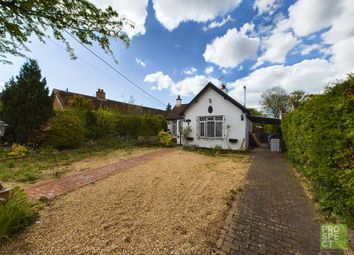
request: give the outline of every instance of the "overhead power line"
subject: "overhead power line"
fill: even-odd
[[[120,75],[126,80],[138,89],[151,98],[158,102],[164,106],[168,105],[166,104],[157,98],[146,91],[138,85],[128,77],[120,71],[114,67],[109,63],[84,44],[68,31],[64,31],[70,36],[83,47],[91,53],[109,67],[114,71]]]

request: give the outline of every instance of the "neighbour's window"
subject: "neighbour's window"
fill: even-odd
[[[172,133],[173,135],[177,135],[177,121],[175,120],[176,121],[172,121]]]
[[[221,138],[223,135],[223,116],[213,116],[211,117],[199,117],[199,136],[203,138]]]

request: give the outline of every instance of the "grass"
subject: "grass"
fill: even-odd
[[[58,167],[68,165],[74,162],[79,161],[92,156],[103,156],[118,149],[122,149],[130,151],[133,147],[131,144],[114,144],[116,145],[93,147],[88,147],[72,151],[65,151],[58,153],[52,150],[44,149],[45,153],[38,153],[35,157],[13,160],[0,163],[0,181],[7,182],[12,182],[33,183],[43,178],[45,171],[50,169],[54,169]],[[63,173],[54,171],[53,178],[60,178]]]
[[[32,224],[38,217],[38,214],[36,204],[33,203],[27,200],[26,195],[22,189],[16,187],[9,193],[8,197],[4,203],[0,203],[0,242],[7,240],[11,237],[11,235],[19,231],[28,225]]]

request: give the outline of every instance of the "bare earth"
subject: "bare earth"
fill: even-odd
[[[212,245],[215,240],[216,227],[222,222],[228,209],[226,204],[230,199],[230,190],[236,189],[242,185],[250,162],[249,156],[241,155],[234,155],[226,157],[212,157],[184,151],[176,151],[163,157],[152,160],[144,165],[138,166],[70,193],[53,201],[50,205],[43,208],[39,222],[31,226],[11,242],[0,248],[0,254],[126,254],[210,254]]]

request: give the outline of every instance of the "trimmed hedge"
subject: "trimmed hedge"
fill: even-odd
[[[284,117],[282,121],[282,131],[287,150],[288,157],[295,163],[297,167],[307,178],[311,183],[317,199],[324,211],[334,214],[352,226],[354,221],[354,76],[350,74],[345,81],[336,84],[332,87],[327,89],[323,94],[313,96],[305,102],[303,106],[291,112]]]
[[[48,130],[46,136],[46,144],[58,149],[70,149],[82,146],[86,140],[98,140],[107,139],[118,140],[122,138],[126,140],[137,140],[138,137],[147,137],[156,136],[162,130],[166,130],[167,125],[165,120],[162,116],[154,115],[151,116],[147,115],[122,114],[117,111],[113,111],[102,109],[96,111],[88,110],[82,110],[73,108],[66,110],[56,112],[55,116],[49,121]]]

